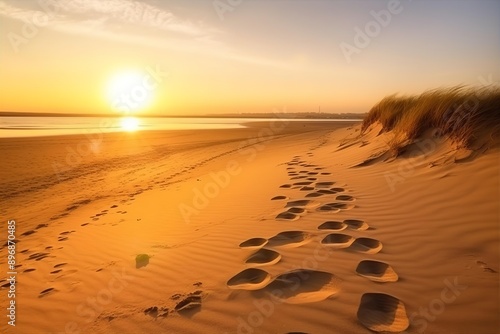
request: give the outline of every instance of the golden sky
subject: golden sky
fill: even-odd
[[[79,113],[131,112],[137,114],[194,114],[248,112],[271,112],[275,109],[294,111],[316,111],[320,105],[323,112],[365,112],[382,97],[394,93],[415,94],[427,89],[460,84],[478,85],[500,81],[500,1],[377,1],[265,1],[233,0],[207,1],[61,0],[57,2],[0,0],[0,110]]]

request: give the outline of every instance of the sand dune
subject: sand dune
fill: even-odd
[[[219,131],[210,142],[210,131],[203,134],[190,132],[110,135],[103,140],[100,154],[84,156],[81,161],[55,176],[48,161],[65,163],[67,145],[78,145],[82,138],[46,138],[33,147],[27,139],[2,141],[0,145],[19,170],[3,169],[2,212],[17,223],[17,287],[18,319],[14,330],[4,322],[0,324],[1,333],[330,333],[404,332],[409,333],[493,333],[498,329],[499,237],[498,233],[499,191],[498,148],[492,148],[469,159],[442,159],[455,153],[453,144],[441,139],[426,143],[425,151],[414,148],[395,159],[386,159],[385,153],[373,157],[387,149],[388,133],[381,133],[376,124],[360,137],[359,125],[311,124],[289,124],[271,137],[258,137],[265,124],[248,129]],[[10,287],[7,276],[0,276],[1,292],[5,294]],[[0,264],[6,265],[7,248],[2,246]],[[1,299],[1,308],[7,309],[6,298]],[[32,166],[22,162],[30,155]]]

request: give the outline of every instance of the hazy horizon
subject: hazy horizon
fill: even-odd
[[[61,6],[40,7],[40,1],[4,1],[0,2],[1,29],[4,33],[0,46],[2,80],[0,84],[2,95],[0,111],[107,114],[126,110],[136,115],[186,115],[271,112],[276,109],[292,112],[316,112],[319,106],[324,113],[363,113],[384,96],[396,93],[417,94],[428,89],[464,84],[476,86],[496,83],[499,78],[500,3],[496,1],[314,1],[231,1],[198,1],[182,2],[170,1],[88,0],[60,1]]]

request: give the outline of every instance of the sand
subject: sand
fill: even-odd
[[[87,137],[73,136],[0,140],[3,157],[1,175],[3,244],[7,239],[7,219],[16,220],[16,327],[8,325],[7,247],[1,248],[0,305],[5,313],[0,328],[1,333],[370,333],[374,331],[417,333],[497,333],[499,326],[499,147],[471,155],[441,138],[426,138],[395,160],[386,155],[389,134],[380,134],[376,125],[361,137],[359,124],[274,122],[244,129],[129,133]]]

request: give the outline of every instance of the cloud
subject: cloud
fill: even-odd
[[[128,0],[39,0],[35,2],[30,2],[28,6],[22,2],[14,2],[0,1],[0,15],[16,20],[38,24],[40,26],[66,34],[84,35],[161,49],[172,49],[194,53],[263,66],[270,66],[280,68],[287,67],[282,61],[275,61],[260,57],[240,53],[222,42],[220,37],[224,35],[222,31],[201,22],[194,22],[180,18],[171,11],[138,1]]]
[[[152,28],[163,31],[177,33],[192,36],[201,36],[216,33],[216,30],[205,26],[201,23],[196,24],[188,20],[182,20],[170,11],[138,1],[126,0],[41,0],[36,2],[32,2],[30,7],[21,7],[16,1],[15,5],[10,5],[4,1],[0,2],[0,15],[19,20],[30,19],[35,15],[48,15],[52,21],[59,21],[64,20],[68,23],[75,24],[88,19],[97,20],[104,20],[112,22]]]

